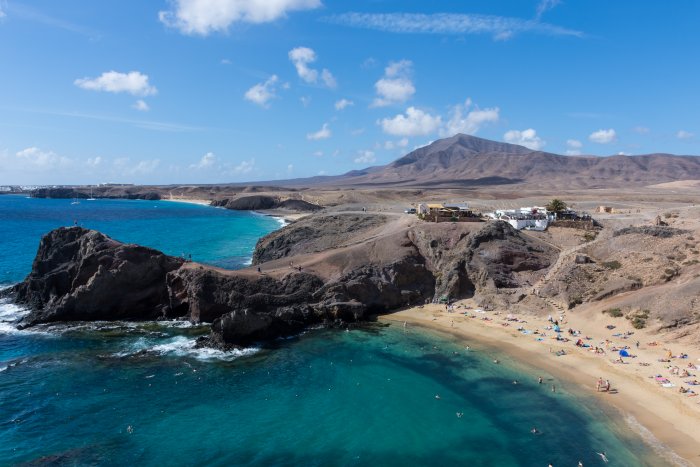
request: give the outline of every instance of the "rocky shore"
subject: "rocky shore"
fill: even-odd
[[[56,229],[42,238],[30,275],[22,282],[5,293],[33,310],[23,321],[24,326],[56,321],[178,318],[211,323],[211,335],[201,344],[226,348],[293,334],[313,324],[342,324],[366,320],[373,316],[408,306],[443,299],[472,298],[487,307],[501,305],[523,299],[514,291],[537,280],[557,257],[557,251],[545,243],[517,232],[505,223],[450,225],[430,224],[400,216],[368,214],[319,214],[307,217],[261,239],[256,248],[253,267],[238,271],[223,270],[182,260],[145,247],[119,243],[98,232],[76,227]]]

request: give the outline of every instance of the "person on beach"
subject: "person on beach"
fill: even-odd
[[[538,376],[538,384],[543,384],[543,378],[540,376]]]
[[[601,388],[603,384],[603,381],[601,377],[599,377],[596,384],[596,391],[599,392],[600,392]]]
[[[554,394],[556,392],[556,388],[554,384],[552,384],[551,389]]]

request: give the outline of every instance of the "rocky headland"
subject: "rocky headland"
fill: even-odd
[[[30,307],[32,311],[24,320],[24,326],[56,321],[178,318],[211,323],[212,332],[202,344],[223,347],[249,344],[295,333],[312,324],[342,324],[366,320],[372,316],[404,307],[442,299],[473,298],[485,306],[498,306],[523,299],[517,291],[538,280],[557,257],[557,250],[546,243],[515,231],[506,223],[428,224],[409,216],[358,213],[330,214],[319,213],[309,216],[261,239],[256,248],[253,266],[245,270],[231,271],[184,261],[144,247],[119,243],[98,232],[75,227],[53,230],[42,239],[31,273],[24,281],[8,291],[17,302]]]

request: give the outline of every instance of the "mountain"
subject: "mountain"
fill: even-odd
[[[632,156],[619,155],[606,157],[588,156],[567,156],[529,149],[523,146],[499,142],[462,134],[458,134],[452,137],[438,140],[424,147],[417,149],[389,164],[350,172],[340,176],[316,181],[325,184],[387,186],[467,186],[521,184],[553,187],[592,188],[647,185],[687,179],[700,179],[700,157],[663,154],[655,154]]]

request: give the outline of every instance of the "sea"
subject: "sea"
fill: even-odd
[[[347,330],[316,328],[292,337],[229,352],[194,348],[196,338],[208,332],[208,326],[178,321],[65,323],[18,330],[17,321],[28,311],[4,300],[0,305],[0,466],[28,465],[249,466],[555,466],[668,466],[671,462],[640,437],[620,415],[597,406],[596,401],[542,372],[513,361],[496,350],[424,330],[376,323]],[[0,283],[4,288],[22,280],[30,270],[41,236],[56,227],[76,225],[97,229],[118,240],[146,245],[173,255],[192,255],[192,260],[232,269],[248,266],[257,239],[281,226],[278,219],[250,213],[168,201],[98,200],[71,204],[71,200],[29,198],[6,194],[0,197]],[[538,384],[536,374],[545,377],[545,384]]]

